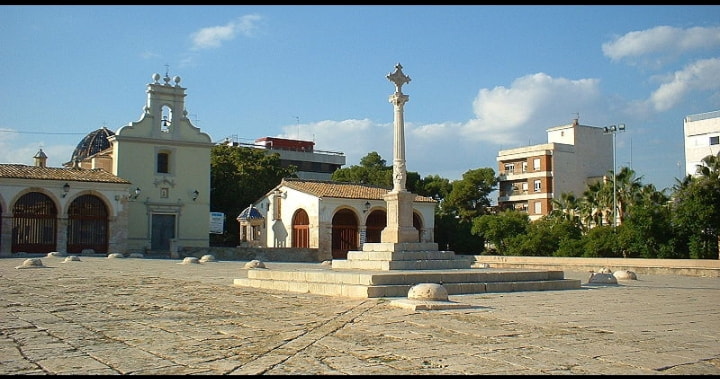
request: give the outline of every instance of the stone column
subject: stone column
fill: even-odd
[[[387,79],[394,83],[396,88],[395,93],[389,97],[389,102],[393,104],[394,108],[393,174],[393,188],[384,198],[387,204],[387,225],[381,234],[381,241],[393,243],[412,242],[417,242],[417,231],[413,226],[412,222],[413,202],[416,195],[407,191],[405,186],[407,173],[406,169],[404,129],[404,104],[409,100],[409,96],[402,94],[402,85],[410,82],[411,78],[402,72],[402,67],[398,62],[393,73],[386,75]]]

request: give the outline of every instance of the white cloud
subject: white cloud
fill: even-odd
[[[539,130],[543,135],[548,127],[557,125],[552,120],[561,124],[570,121],[572,112],[579,112],[589,108],[600,100],[599,79],[585,79],[573,80],[562,78],[554,78],[542,72],[517,78],[508,89],[502,86],[491,89],[481,89],[473,103],[474,112],[477,118],[469,121],[461,127],[462,138],[478,141],[486,141],[496,144],[507,144],[530,136],[537,136]]]
[[[468,170],[484,167],[496,168],[495,160],[498,150],[532,144],[546,143],[547,137],[546,130],[551,127],[570,123],[576,112],[594,111],[601,116],[606,108],[598,88],[598,79],[571,80],[563,78],[554,78],[546,74],[540,73],[519,78],[508,88],[481,89],[473,104],[477,118],[462,123],[446,122],[419,125],[405,121],[406,155],[408,170],[418,172],[421,176],[436,175],[455,180]],[[376,151],[391,165],[393,157],[393,124],[377,124],[368,119],[358,120],[330,121],[285,126],[283,138],[297,138],[305,140],[315,140],[315,136],[322,136],[322,140],[316,141],[315,149],[345,152],[346,157],[346,167],[359,164],[360,159],[372,151]],[[590,120],[595,115],[588,114]]]
[[[240,17],[222,26],[216,26],[203,28],[191,34],[191,38],[193,43],[192,49],[196,50],[214,48],[220,47],[224,41],[233,40],[237,34],[241,34],[245,36],[251,36],[257,27],[257,23],[263,18],[256,14],[251,14]]]
[[[23,142],[18,133],[13,130],[0,128],[0,162],[7,164],[15,164],[34,165],[34,157],[41,147],[48,158],[47,165],[50,167],[60,167],[65,163],[70,160],[72,153],[76,147],[76,145],[53,144],[53,141],[45,141],[44,137],[38,137],[43,139],[35,140],[31,142]]]
[[[658,26],[653,28],[641,31],[633,31],[628,33],[602,45],[602,52],[613,61],[649,56],[658,55],[660,58],[650,58],[642,63],[647,64],[654,62],[661,65],[664,58],[677,56],[683,53],[695,50],[712,48],[720,46],[720,27],[695,27],[684,29],[668,26]]]
[[[648,100],[653,109],[660,112],[665,111],[673,107],[683,100],[691,91],[716,91],[720,90],[720,62],[720,58],[713,58],[696,61],[688,65],[681,70],[676,72],[664,83],[659,88],[653,92]]]

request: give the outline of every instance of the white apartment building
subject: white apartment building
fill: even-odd
[[[718,155],[720,152],[720,110],[699,114],[689,115],[684,118],[684,127],[685,167],[686,175],[696,175],[697,166],[700,165],[703,158],[709,155]]]
[[[498,205],[501,210],[510,208],[527,212],[531,220],[536,220],[552,211],[552,198],[559,198],[562,193],[572,193],[579,198],[590,183],[600,180],[613,168],[613,135],[605,133],[604,128],[582,125],[575,119],[572,123],[547,129],[548,143],[498,151],[497,157],[499,177],[499,190]]]

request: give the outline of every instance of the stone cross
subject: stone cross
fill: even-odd
[[[394,83],[396,87],[396,93],[402,93],[402,85],[410,82],[411,78],[402,72],[402,66],[399,62],[395,67],[395,71],[387,75],[387,79]]]

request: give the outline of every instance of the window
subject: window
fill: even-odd
[[[720,136],[711,136],[709,139],[710,145],[716,145],[720,144]]]
[[[527,165],[528,167],[527,161],[523,161],[522,164],[522,173],[527,172]]]
[[[534,183],[534,192],[540,192],[541,190],[541,181],[539,180],[535,180]]]
[[[534,203],[534,213],[537,214],[541,214],[542,212],[542,203],[539,201],[535,202]]]
[[[539,171],[541,166],[540,162],[540,158],[535,158],[533,161],[533,168],[535,171]]]
[[[158,153],[157,158],[157,172],[160,173],[169,173],[169,155],[170,154],[162,152],[164,153]]]
[[[505,163],[504,168],[505,166],[505,174],[512,174],[514,171],[514,164],[512,163]]]
[[[528,184],[527,182],[523,182],[522,185],[522,192],[523,194],[527,194],[528,190]]]

